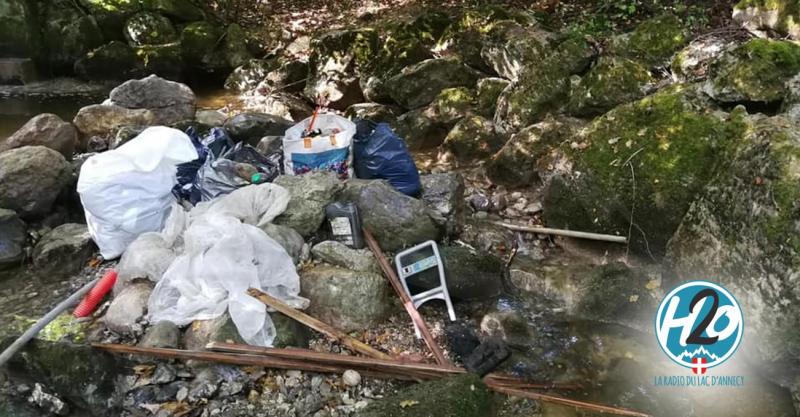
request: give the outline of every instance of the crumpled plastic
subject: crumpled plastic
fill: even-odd
[[[303,309],[308,307],[309,301],[299,296],[300,289],[299,278],[292,260],[283,247],[256,226],[270,222],[285,210],[290,198],[288,191],[280,186],[269,183],[244,187],[212,201],[201,203],[187,213],[175,205],[164,230],[160,235],[165,242],[170,241],[176,257],[158,279],[148,304],[150,322],[170,321],[178,325],[186,325],[195,320],[213,319],[228,311],[243,340],[252,345],[271,346],[276,332],[265,305],[245,293],[249,287],[258,288],[295,308]],[[141,240],[153,238],[142,235]]]

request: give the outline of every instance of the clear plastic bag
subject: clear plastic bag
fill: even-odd
[[[151,295],[148,308],[151,322],[166,320],[184,326],[195,320],[214,319],[228,310],[242,338],[250,345],[270,346],[275,335],[275,329],[264,304],[246,294],[248,287],[258,288],[296,308],[306,308],[309,300],[299,297],[300,287],[293,260],[280,245],[253,224],[270,221],[285,210],[289,197],[288,191],[274,184],[262,184],[245,187],[209,203],[201,203],[188,213],[187,227],[182,235],[183,249],[162,276]],[[166,228],[176,229],[172,223],[181,222],[182,216],[171,216]]]
[[[90,233],[105,258],[112,259],[121,255],[132,241],[143,233],[160,231],[170,211],[171,204],[176,201],[171,191],[177,182],[176,172],[178,164],[197,159],[198,155],[189,137],[181,131],[165,127],[150,127],[132,140],[116,149],[92,156],[82,166],[77,185]]]

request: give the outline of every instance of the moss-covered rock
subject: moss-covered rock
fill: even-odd
[[[540,173],[547,173],[548,154],[565,141],[571,140],[576,133],[585,124],[581,120],[575,119],[549,117],[541,122],[530,126],[514,134],[498,152],[493,155],[487,164],[487,175],[493,182],[513,187],[522,187],[532,185],[540,179]]]
[[[248,61],[244,64],[236,68],[228,77],[225,82],[224,87],[229,90],[241,92],[253,89],[263,80],[269,72],[277,68],[278,62],[274,59],[267,60],[263,59],[253,59]]]
[[[444,140],[448,133],[458,121],[473,113],[476,100],[475,91],[464,87],[442,89],[431,104],[426,107],[408,112],[398,118],[396,130],[405,140],[410,149],[415,150],[430,148],[440,145]]]
[[[189,23],[182,31],[180,36],[181,52],[183,58],[188,65],[199,67],[211,72],[223,70],[227,65],[224,58],[215,52],[220,40],[223,35],[223,31],[219,26],[206,21]]]
[[[448,291],[451,297],[456,300],[476,300],[487,299],[498,296],[502,290],[502,281],[501,274],[503,270],[503,262],[493,254],[474,250],[467,247],[457,246],[439,246],[440,254],[445,263]],[[421,290],[428,290],[440,285],[438,272],[432,269],[423,272],[409,282],[412,286]],[[408,263],[420,260],[426,256],[421,254],[417,259],[408,259],[404,262]]]
[[[495,116],[495,124],[503,131],[517,130],[541,120],[547,113],[557,111],[567,99],[569,87],[569,79],[571,75],[583,72],[589,65],[596,54],[596,51],[590,40],[577,34],[569,34],[551,42],[549,51],[542,60],[529,63],[519,75],[519,79],[503,91],[497,102],[497,110]]]
[[[125,26],[124,33],[127,40],[132,46],[155,45],[159,45],[174,42],[177,38],[176,30],[169,19],[157,13],[149,12],[141,12],[128,19]]]
[[[134,49],[125,43],[117,41],[113,41],[88,52],[85,56],[76,61],[74,69],[75,73],[86,80],[125,80],[139,76],[143,70],[143,63],[139,59]]]
[[[332,107],[343,110],[350,105],[363,101],[363,95],[359,83],[359,76],[377,53],[379,41],[377,32],[371,29],[360,29],[356,30],[342,30],[327,32],[312,40],[311,45],[312,51],[309,61],[309,77],[303,94],[309,99],[314,101],[323,96],[329,100]]]
[[[430,103],[445,89],[453,87],[474,87],[479,74],[459,60],[454,58],[440,58],[427,60],[406,68],[399,74],[389,79],[386,85],[390,96],[403,107],[410,109],[418,108]]]
[[[481,56],[487,66],[502,77],[511,80],[516,80],[525,67],[531,63],[543,59],[549,50],[548,46],[556,35],[535,27],[526,27],[510,20],[495,22],[484,40],[481,52]]]
[[[181,47],[179,43],[171,43],[173,44],[143,46],[134,48],[137,56],[143,64],[145,73],[150,74],[154,74],[172,80],[182,80],[185,66],[181,52]]]
[[[125,40],[123,34],[123,29],[128,18],[134,14],[143,10],[142,5],[140,0],[79,0],[81,6],[89,12],[97,21],[106,40]]]
[[[231,24],[226,28],[221,47],[221,52],[225,59],[228,68],[235,68],[243,64],[253,58],[247,46],[247,35],[243,28],[237,24]]]
[[[465,10],[458,19],[454,21],[447,27],[434,48],[439,54],[459,57],[464,62],[472,67],[487,71],[492,69],[485,62],[481,54],[487,34],[491,31],[495,23],[501,21],[515,21],[520,24],[525,25],[531,23],[531,19],[526,15],[509,11],[500,6],[494,5],[485,5],[475,9]]]
[[[735,6],[733,12],[733,19],[744,27],[752,31],[772,31],[784,36],[788,36],[794,39],[800,39],[800,4],[795,0],[741,0]]]
[[[667,257],[681,281],[711,276],[733,293],[743,308],[747,323],[743,346],[758,364],[782,364],[800,362],[800,335],[797,331],[800,321],[800,288],[795,277],[800,266],[800,235],[797,230],[800,219],[800,138],[797,124],[784,117],[769,117],[753,121],[744,139],[738,142],[731,163],[714,178],[685,216],[678,231],[669,243]],[[794,371],[779,365],[775,369],[779,375]]]
[[[453,154],[457,160],[466,161],[489,156],[493,154],[503,146],[502,136],[498,135],[495,131],[494,125],[491,120],[480,116],[470,116],[459,121],[447,135],[442,145],[443,149]]]
[[[592,122],[573,142],[564,146],[564,152],[574,159],[571,172],[554,177],[545,193],[544,216],[548,225],[552,227],[601,232],[625,236],[631,234],[630,246],[634,249],[657,257],[663,254],[668,240],[674,233],[691,204],[715,172],[715,166],[724,161],[723,154],[743,133],[743,125],[737,112],[728,119],[727,114],[710,111],[711,105],[697,89],[684,85],[676,85],[636,102],[620,106]]]
[[[476,111],[481,115],[485,117],[491,118],[494,116],[498,99],[505,88],[507,88],[510,83],[509,81],[501,78],[484,78],[477,81],[477,96]]]
[[[650,67],[659,67],[667,64],[675,52],[688,43],[689,39],[689,33],[680,19],[673,15],[667,14],[645,21],[635,28],[633,32],[615,37],[611,42],[610,49],[615,54],[625,56],[638,61]]]
[[[478,376],[471,374],[466,374],[413,385],[389,397],[373,402],[358,415],[365,417],[486,417],[491,415],[492,407],[491,395],[488,389]]]
[[[736,46],[737,42],[722,34],[715,35],[711,34],[710,35],[697,38],[684,48],[674,55],[671,65],[671,69],[674,79],[679,82],[697,82],[707,79],[711,64],[717,61],[722,54]]]
[[[401,111],[399,108],[393,106],[374,103],[360,103],[348,107],[345,112],[345,116],[352,120],[359,119],[365,119],[377,122],[384,122],[396,127],[397,119]]]
[[[43,48],[46,54],[49,67],[51,71],[68,73],[72,71],[75,62],[91,50],[103,44],[103,36],[94,18],[85,14],[70,2],[62,1],[54,1],[46,6],[44,22],[42,26]]]
[[[753,39],[724,54],[719,60],[712,65],[710,78],[705,85],[705,91],[716,100],[724,102],[732,102],[751,101],[771,103],[781,101],[786,93],[786,82],[800,71],[800,46],[793,42],[764,39]]]
[[[33,2],[22,0],[0,0],[0,56],[19,56],[36,57],[40,51],[40,36],[38,32],[39,25],[38,16],[38,10]]]
[[[647,68],[636,62],[628,59],[615,57],[601,57],[589,72],[572,85],[569,101],[567,105],[567,113],[578,116],[588,116],[601,114],[619,105],[639,99],[644,96],[646,86],[654,81]]]
[[[152,11],[169,17],[178,21],[186,22],[201,21],[204,17],[203,11],[189,0],[142,0],[143,8],[148,11]]]

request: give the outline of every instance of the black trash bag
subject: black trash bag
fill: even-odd
[[[281,153],[274,153],[268,156],[263,155],[251,146],[240,142],[217,158],[207,158],[204,164],[198,170],[194,186],[199,192],[199,201],[209,201],[221,195],[227,194],[241,187],[252,184],[254,174],[259,174],[259,183],[272,181],[281,174]]]
[[[173,192],[178,199],[183,199],[195,204],[200,201],[201,197],[200,192],[196,187],[195,181],[199,170],[209,158],[214,159],[234,146],[234,143],[224,129],[220,128],[213,128],[201,139],[194,127],[188,127],[185,133],[190,137],[198,155],[197,160],[177,165],[177,185],[173,188]]]
[[[367,179],[385,179],[396,189],[404,194],[411,196],[418,196],[421,190],[421,185],[418,171],[414,161],[403,140],[397,136],[387,123],[375,123],[371,121],[361,119],[356,121],[357,129],[353,144],[355,173],[358,178]]]

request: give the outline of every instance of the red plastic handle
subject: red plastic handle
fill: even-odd
[[[73,312],[73,316],[77,318],[87,317],[92,313],[105,296],[113,287],[117,279],[117,272],[114,270],[108,270],[105,274],[89,292]]]

